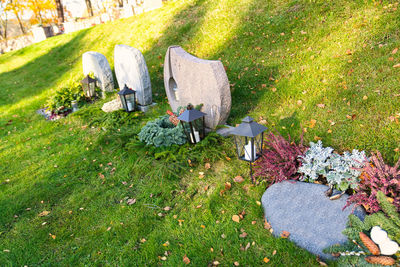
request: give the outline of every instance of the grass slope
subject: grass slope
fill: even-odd
[[[262,116],[271,128],[296,136],[305,127],[305,140],[312,141],[319,139],[339,150],[351,149],[380,150],[391,163],[399,157],[398,96],[399,69],[392,66],[400,62],[399,53],[391,53],[399,43],[400,20],[396,3],[369,1],[336,1],[193,0],[189,1],[171,1],[159,10],[53,38],[17,51],[0,56],[0,261],[5,266],[107,265],[184,265],[183,258],[186,254],[194,266],[208,265],[215,261],[227,266],[236,261],[245,266],[262,265],[266,256],[274,266],[318,266],[315,257],[284,239],[275,239],[263,228],[262,209],[257,203],[265,189],[265,185],[253,186],[248,182],[237,184],[231,180],[237,175],[247,176],[247,165],[234,159],[231,140],[219,140],[217,144],[208,144],[191,167],[186,158],[174,163],[165,159],[155,160],[151,153],[137,143],[136,134],[146,122],[165,112],[168,107],[162,80],[164,54],[169,45],[179,44],[191,53],[202,58],[222,60],[230,80],[233,104],[229,124],[235,124],[248,114],[258,119]],[[126,44],[141,49],[149,67],[155,101],[160,104],[149,114],[103,114],[99,109],[104,100],[57,122],[46,122],[35,112],[56,89],[81,78],[81,54],[87,51],[97,51],[106,55],[113,69],[113,49],[116,44]],[[233,222],[230,217],[243,211],[247,214],[240,223]],[[232,188],[220,196],[226,181],[232,182]],[[127,198],[137,199],[134,205],[126,205]],[[44,211],[51,211],[47,216],[38,216]],[[204,164],[211,163],[211,169],[206,170]],[[198,176],[201,171],[205,172],[205,177]],[[247,237],[239,237],[243,230]]]

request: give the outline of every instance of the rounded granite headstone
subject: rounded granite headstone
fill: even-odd
[[[144,58],[141,52],[136,48],[125,45],[116,45],[114,51],[114,61],[115,71],[118,83],[120,90],[122,90],[126,84],[128,88],[135,90],[136,92],[137,103],[141,106],[147,106],[152,104],[152,92],[150,78],[147,66]]]
[[[114,82],[113,77],[110,66],[105,56],[97,52],[90,51],[83,54],[82,57],[83,72],[85,76],[92,72],[98,83],[98,84],[102,91],[112,92],[114,88]]]
[[[289,239],[294,242],[299,246],[309,251],[326,259],[332,259],[331,255],[323,253],[323,249],[336,244],[343,244],[347,242],[347,237],[341,233],[346,227],[349,215],[351,214],[353,207],[351,206],[343,210],[349,195],[343,195],[339,200],[331,200],[324,194],[328,187],[323,185],[308,183],[288,181],[274,184],[268,188],[262,197],[262,205],[264,209],[266,219],[270,224],[273,230],[274,236],[279,236],[284,231],[288,231],[290,235]],[[354,214],[363,220],[365,215],[365,211],[359,207],[355,209]]]
[[[220,61],[216,60],[206,60],[198,58],[188,53],[179,46],[170,46],[167,51],[164,64],[164,84],[169,103],[174,112],[181,106],[185,106],[190,103],[196,106],[203,103],[202,111],[207,114],[205,118],[206,127],[210,129],[215,129],[217,125],[224,124],[229,116],[231,105],[231,95],[229,82],[224,67]]]

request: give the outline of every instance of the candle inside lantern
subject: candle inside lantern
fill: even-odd
[[[194,130],[194,139],[193,136],[192,132],[191,135],[190,133],[192,143],[196,143],[193,141],[195,140],[197,144],[200,140],[199,131]]]
[[[246,146],[245,144],[245,160],[251,161],[255,159],[256,157],[256,147],[257,146],[253,145],[253,159],[251,156],[252,147],[251,146],[251,142],[250,140]]]
[[[133,111],[133,105],[131,101],[127,101],[127,107],[128,111]]]

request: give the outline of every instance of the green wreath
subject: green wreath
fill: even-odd
[[[153,145],[157,147],[166,146],[170,146],[175,144],[182,145],[187,142],[186,136],[183,131],[182,127],[179,123],[177,126],[170,122],[168,114],[158,118],[153,121],[149,121],[141,130],[138,136],[141,141],[148,145]]]

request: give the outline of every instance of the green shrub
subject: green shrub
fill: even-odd
[[[52,111],[56,113],[61,113],[66,111],[71,108],[71,101],[75,100],[79,103],[82,103],[86,101],[86,98],[83,92],[81,84],[78,82],[73,82],[70,86],[64,87],[56,91],[54,95],[49,98],[46,103],[46,107],[47,107]]]
[[[157,147],[176,145],[182,145],[186,143],[186,136],[184,133],[181,125],[176,126],[169,121],[169,115],[164,115],[152,121],[150,121],[143,127],[138,136],[141,141],[148,145],[153,145]]]

